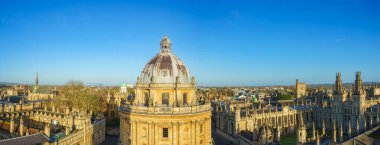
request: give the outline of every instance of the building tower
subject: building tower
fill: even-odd
[[[137,80],[135,88],[135,96],[130,104],[124,104],[119,108],[120,122],[120,145],[127,145],[173,144],[180,145],[208,145],[212,143],[211,132],[211,107],[208,100],[201,102],[196,95],[195,78],[190,76],[189,72],[186,66],[177,56],[172,53],[171,46],[171,42],[165,34],[160,44],[161,49],[159,53],[146,64]]]
[[[336,76],[335,87],[333,93],[333,100],[334,98],[333,104],[332,111],[334,119],[338,124],[342,124],[343,122],[343,115],[341,115],[345,113],[343,113],[344,107],[344,102],[348,100],[347,99],[348,93],[343,89],[343,85],[341,77],[341,73],[339,71],[337,74],[336,72]]]
[[[36,74],[35,83],[33,87],[33,92],[37,92],[37,91],[39,87],[39,82],[38,71]]]
[[[342,83],[341,74],[339,71],[336,75],[335,88],[334,92],[341,93],[343,91],[343,87]]]
[[[296,79],[296,97],[297,99],[302,97],[306,95],[306,84],[304,83],[300,83],[299,79]]]
[[[305,127],[302,113],[300,113],[299,120],[299,125],[297,129],[297,144],[301,144],[306,143],[306,139],[307,135],[306,131],[306,127]]]
[[[356,127],[360,127],[357,129],[360,130],[364,129],[364,125],[363,127],[364,123],[365,125],[364,118],[360,117],[364,115],[364,111],[366,110],[365,105],[366,107],[366,93],[363,89],[361,77],[361,72],[356,72],[356,77],[353,91],[352,96],[353,100],[352,105],[352,111],[354,116],[359,116],[356,121],[356,123],[357,121],[359,126]]]

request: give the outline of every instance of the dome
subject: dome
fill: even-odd
[[[167,36],[165,35],[161,42],[160,47],[161,45],[161,50],[159,54],[158,54],[147,63],[141,73],[141,75],[138,79],[138,83],[152,83],[167,84],[178,83],[186,84],[190,84],[190,75],[188,70],[183,62],[176,56],[172,53],[171,52],[171,43]]]

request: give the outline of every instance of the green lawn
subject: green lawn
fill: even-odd
[[[291,135],[281,136],[281,142],[280,140],[281,145],[293,145],[297,144],[297,139],[296,134],[289,134]]]

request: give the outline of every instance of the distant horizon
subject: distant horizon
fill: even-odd
[[[321,84],[335,81],[335,73],[341,71],[343,82],[354,82],[356,71],[361,70],[363,81],[380,82],[380,70],[378,58],[380,51],[380,1],[334,0],[306,1],[302,0],[286,1],[277,1],[241,2],[225,0],[217,1],[112,1],[51,1],[47,0],[35,1],[6,1],[0,1],[0,82],[15,82],[27,84],[33,84],[36,71],[40,74],[40,84],[63,84],[70,80],[80,80],[86,83],[99,83],[116,86],[123,83],[134,84],[145,64],[159,52],[161,40],[166,33],[172,43],[172,52],[184,62],[191,75],[196,77],[196,86],[250,86],[293,85],[296,79],[312,84]]]
[[[208,86],[198,85],[195,87],[284,87],[295,86],[295,82],[294,84],[286,85],[270,85],[262,86],[258,85],[244,86]],[[328,83],[314,84],[310,84],[306,83],[307,86],[313,86],[313,87],[318,86],[322,86],[329,85],[327,86],[334,85],[334,83]],[[28,83],[30,84],[20,83],[4,82],[0,82],[0,85],[5,83],[8,84],[26,85],[31,86],[36,85],[34,84]],[[38,84],[41,86],[63,86],[66,84]],[[366,85],[375,85],[375,84],[379,85],[380,83],[380,82],[367,82],[363,81],[363,84]],[[119,87],[122,85],[104,85],[100,83],[102,87]],[[83,82],[85,86],[96,86],[96,84],[88,83]],[[347,82],[342,84],[345,85],[355,84],[355,82]],[[134,84],[127,83],[127,85],[131,85],[135,86],[135,82]],[[77,81],[81,81],[79,80],[74,80]]]

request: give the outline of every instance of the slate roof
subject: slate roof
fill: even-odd
[[[26,136],[19,137],[3,140],[0,141],[0,145],[32,145],[43,144],[49,141],[49,138],[43,134],[41,133],[36,133],[38,134],[34,134]]]

